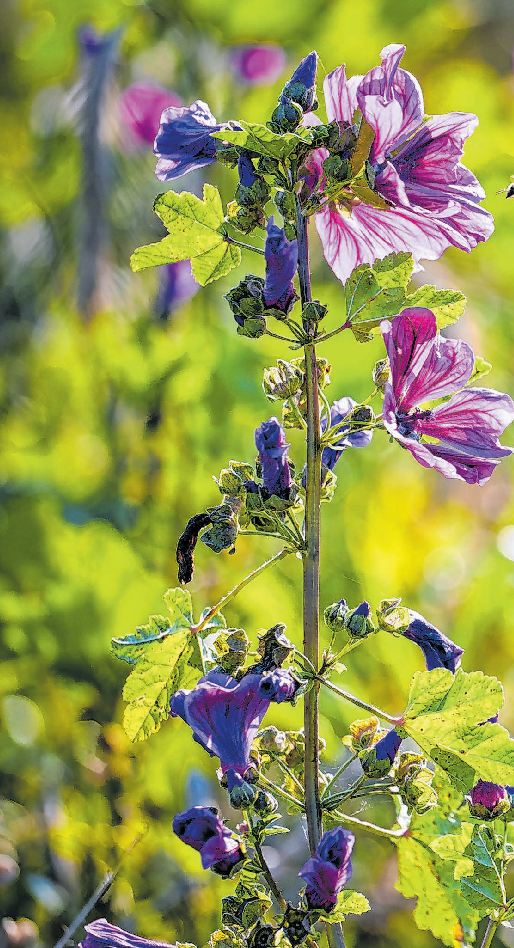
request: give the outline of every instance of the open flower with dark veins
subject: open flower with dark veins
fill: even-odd
[[[192,728],[194,738],[210,755],[219,757],[223,773],[231,771],[243,777],[250,766],[250,750],[271,700],[278,701],[287,700],[284,694],[286,687],[285,676],[290,674],[285,670],[277,688],[276,672],[265,674],[246,674],[239,683],[232,675],[216,671],[212,671],[199,680],[194,690],[178,690],[171,698],[170,713],[173,717],[179,716]],[[292,686],[288,690],[287,698],[291,697],[296,687],[296,681],[291,677]]]
[[[305,893],[306,898],[309,909],[318,909],[328,912],[334,908],[337,902],[337,897],[344,884],[351,878],[353,869],[351,861],[351,856],[355,840],[353,832],[337,827],[324,834],[316,849],[315,855],[308,860],[297,874],[307,883]]]
[[[425,122],[423,93],[415,77],[398,66],[406,47],[392,43],[381,51],[382,62],[365,75],[346,78],[344,64],[326,77],[324,85],[328,122],[337,121],[342,129],[350,129],[358,109],[374,134],[369,156],[368,183],[372,180],[375,206],[360,194],[345,186],[316,214],[316,225],[327,261],[341,281],[345,282],[355,267],[399,251],[410,251],[416,261],[438,259],[450,245],[468,252],[491,235],[494,229],[492,216],[479,205],[485,194],[477,179],[461,162],[464,143],[479,122],[472,113],[453,112],[430,117]],[[323,175],[322,162],[329,154],[326,149],[317,149],[306,164],[319,178]],[[349,158],[343,151],[339,157]]]
[[[490,389],[475,387],[464,389],[473,372],[474,355],[470,346],[462,340],[447,339],[438,334],[435,315],[428,309],[409,307],[391,321],[383,320],[381,329],[388,353],[391,367],[391,382],[386,383],[383,407],[383,422],[388,432],[406,448],[422,466],[434,468],[448,478],[459,478],[470,484],[483,484],[489,479],[500,460],[513,453],[514,449],[502,446],[498,439],[514,418],[514,403],[509,396]],[[452,395],[450,399],[432,408],[421,408],[423,404]]]

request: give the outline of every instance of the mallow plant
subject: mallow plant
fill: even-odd
[[[266,124],[216,120],[205,102],[165,107],[155,141],[158,179],[166,183],[218,161],[234,170],[235,191],[227,205],[217,189],[206,182],[202,197],[169,188],[157,197],[153,208],[170,233],[160,241],[133,252],[133,271],[190,261],[194,278],[203,287],[239,266],[243,246],[255,252],[256,272],[243,274],[225,296],[238,334],[257,342],[265,334],[284,342],[284,357],[264,370],[263,389],[272,406],[269,418],[258,418],[244,459],[229,462],[216,479],[220,493],[207,510],[197,511],[191,496],[191,516],[177,544],[179,586],[165,593],[167,613],[112,644],[115,655],[131,666],[124,690],[126,731],[133,740],[148,740],[161,727],[186,729],[211,758],[228,803],[242,814],[236,826],[214,807],[197,805],[175,815],[173,830],[182,843],[196,850],[201,867],[231,881],[209,948],[256,948],[328,945],[343,948],[345,917],[373,910],[365,895],[350,888],[353,851],[364,853],[367,833],[389,840],[398,855],[400,892],[418,900],[413,919],[447,945],[472,945],[480,926],[482,948],[488,947],[498,926],[514,916],[514,893],[506,891],[506,868],[514,856],[514,743],[497,720],[504,696],[499,680],[462,667],[463,648],[398,597],[375,602],[319,601],[320,505],[332,500],[348,449],[373,450],[375,439],[386,437],[405,450],[405,462],[433,469],[424,476],[463,480],[478,490],[513,451],[499,440],[514,416],[511,397],[481,384],[490,367],[465,341],[440,334],[463,314],[466,300],[460,292],[425,286],[409,292],[411,273],[452,246],[468,252],[493,234],[492,216],[480,205],[484,194],[474,174],[462,164],[463,146],[478,120],[466,112],[426,117],[421,89],[415,77],[400,66],[405,47],[390,44],[367,75],[347,77],[343,65],[326,77],[323,86],[328,122],[318,119],[317,56],[313,51],[297,65]],[[418,646],[421,669],[414,675],[400,716],[370,704],[341,686],[342,659],[377,635],[407,638]],[[291,554],[303,567],[303,650],[291,645],[280,618],[252,644],[245,630],[230,627],[230,604],[239,591]],[[280,549],[195,620],[187,585],[193,577],[195,547],[199,539],[215,553],[234,552],[239,536],[280,540]],[[345,390],[328,399],[328,340],[348,331],[361,343],[381,335],[385,348],[373,371],[368,398],[358,402]],[[350,754],[337,771],[320,762],[318,696],[325,688],[357,709],[345,742]],[[297,853],[297,897],[287,901],[264,856],[275,834],[285,832],[279,809],[305,825],[305,851]],[[327,261],[341,283],[339,307],[333,316],[322,301],[312,299],[308,240],[315,226]],[[174,932],[163,931],[164,943],[148,941],[100,919],[87,924],[82,948],[140,948],[173,943]],[[389,794],[397,812],[394,826],[380,826],[355,816],[354,800]],[[303,702],[303,730],[283,732],[273,725],[273,704]],[[307,453],[302,469],[295,470],[289,457],[288,428],[304,432]],[[329,647],[319,654],[320,614],[331,634]],[[355,780],[343,774],[351,762]]]

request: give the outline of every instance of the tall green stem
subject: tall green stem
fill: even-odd
[[[491,917],[490,916],[488,924],[481,947],[482,948],[490,948],[491,943],[498,926],[499,922]]]
[[[321,466],[321,453],[320,411],[316,351],[313,342],[304,346],[307,411],[307,480],[305,510],[305,529],[306,551],[303,562],[303,652],[315,668],[319,669],[319,596],[320,540]],[[305,761],[305,805],[310,851],[314,853],[321,837],[322,827],[319,785],[319,711],[318,707],[319,687],[318,682],[306,693],[304,701]],[[296,219],[298,246],[298,272],[302,306],[311,301],[311,292],[307,224],[302,212],[298,196],[296,196]],[[341,925],[327,925],[327,937],[331,948],[346,948]],[[314,338],[316,332],[316,325],[304,325],[304,330]]]

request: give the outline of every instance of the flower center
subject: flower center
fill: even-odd
[[[425,420],[430,418],[432,414],[431,409],[423,410],[415,409],[409,412],[397,412],[396,417],[399,433],[404,437],[420,441],[422,435],[416,431],[416,426],[419,421]]]

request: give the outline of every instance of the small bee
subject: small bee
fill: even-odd
[[[497,195],[501,193],[505,193],[506,191],[506,197],[507,199],[514,196],[514,176],[511,176],[511,184],[506,188],[500,190],[496,192]]]

